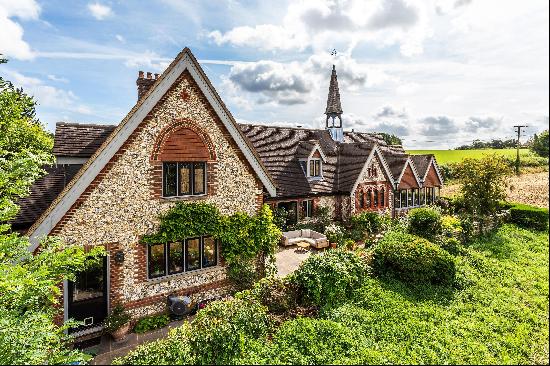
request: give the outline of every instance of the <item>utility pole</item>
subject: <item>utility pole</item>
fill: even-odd
[[[529,126],[525,125],[514,125],[516,126],[512,126],[516,129],[517,135],[517,153],[516,162],[515,166],[516,174],[519,175],[520,165],[520,155],[519,151],[520,147],[520,138],[522,130],[522,128],[525,128]]]

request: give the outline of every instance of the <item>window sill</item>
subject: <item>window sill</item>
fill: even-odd
[[[194,195],[178,196],[173,196],[167,197],[161,196],[160,199],[164,201],[185,201],[197,199],[204,199],[208,197],[208,195],[206,194],[202,194],[198,195]]]
[[[152,285],[164,282],[181,279],[189,278],[198,275],[205,274],[217,271],[225,267],[218,265],[211,267],[175,274],[158,277],[146,280],[146,285]]]
[[[322,181],[323,179],[323,177],[321,176],[317,177],[313,177],[309,176],[311,177],[307,177],[308,181],[311,182]]]

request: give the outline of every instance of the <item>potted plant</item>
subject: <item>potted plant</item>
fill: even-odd
[[[112,310],[105,320],[105,330],[110,333],[116,343],[124,340],[130,329],[130,322],[131,316],[129,315],[121,304],[117,304]]]
[[[341,227],[335,224],[331,224],[325,228],[325,234],[330,244],[331,248],[335,248],[337,247],[337,243],[340,241],[343,236],[343,231]]]

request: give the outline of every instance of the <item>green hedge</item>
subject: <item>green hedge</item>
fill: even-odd
[[[514,204],[510,210],[510,218],[512,222],[521,227],[538,230],[544,231],[548,228],[549,218],[549,213],[548,209],[542,208],[521,204]]]
[[[432,239],[442,232],[442,227],[441,214],[437,210],[430,208],[417,208],[409,211],[408,215],[409,221],[409,225],[408,229],[409,233],[428,239]]]
[[[454,282],[456,271],[454,259],[447,251],[425,239],[412,235],[400,232],[393,231],[386,234],[384,238],[375,246],[373,258],[373,267],[377,274],[382,275],[391,275],[411,284],[426,283],[450,285]]]
[[[364,260],[355,253],[342,249],[332,249],[320,255],[314,255],[307,258],[291,276],[292,280],[303,292],[305,302],[316,305],[332,305],[346,300],[352,295],[353,291],[359,287],[367,273],[367,266]]]

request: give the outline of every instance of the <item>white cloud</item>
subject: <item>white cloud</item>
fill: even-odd
[[[39,107],[49,108],[53,108],[87,115],[92,114],[91,108],[79,102],[78,98],[72,91],[68,91],[44,84],[42,80],[24,75],[16,71],[9,70],[3,70],[16,87],[22,87],[26,94],[33,96]]]
[[[126,42],[125,38],[121,35],[120,34],[116,34],[115,37],[119,42],[124,43]]]
[[[69,81],[68,79],[51,74],[50,74],[46,76],[48,77],[47,78],[53,81],[57,82],[68,83]]]
[[[23,40],[24,31],[21,25],[17,22],[12,19],[17,18],[23,20],[37,20],[41,9],[38,3],[33,0],[20,0],[16,1],[4,0],[0,0],[0,54],[18,59],[25,60],[32,59],[34,55],[29,44]]]
[[[237,26],[225,32],[216,29],[207,35],[217,44],[221,45],[226,43],[241,47],[246,46],[270,51],[283,50],[287,51],[294,50],[302,51],[308,48],[318,51],[336,48],[349,53],[361,42],[371,42],[380,47],[399,45],[404,55],[413,55],[423,52],[422,44],[425,38],[431,35],[427,20],[428,5],[424,3],[413,3],[403,0],[375,0],[368,2],[357,0],[303,0],[293,2],[288,6],[286,14],[280,24],[260,24],[252,26]]]
[[[90,12],[92,16],[98,20],[102,20],[115,14],[113,13],[112,9],[108,6],[97,2],[94,3],[89,3],[87,7]]]

